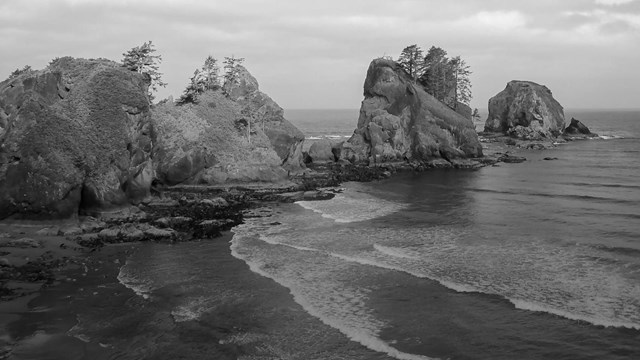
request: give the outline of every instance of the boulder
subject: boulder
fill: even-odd
[[[28,72],[0,83],[0,113],[3,119],[0,123],[0,219],[9,217],[34,219],[74,217],[80,212],[117,208],[140,200],[149,194],[153,170],[151,160],[152,143],[147,92],[150,80],[147,76],[128,70],[109,60],[89,60],[66,57],[54,60],[45,70]]]
[[[335,156],[333,152],[333,146],[332,142],[326,139],[322,139],[313,143],[308,150],[308,154],[312,163],[318,163],[335,162]]]
[[[584,138],[597,137],[598,135],[591,132],[588,127],[578,120],[572,117],[570,124],[564,130],[563,134],[565,137],[576,138]]]
[[[340,158],[357,163],[369,163],[403,161],[409,160],[426,163],[435,159],[443,159],[447,161],[452,159],[482,156],[482,148],[472,122],[427,93],[408,76],[395,61],[384,59],[375,59],[370,63],[364,85],[364,99],[362,103],[357,127],[352,137],[338,149],[333,151],[340,153]]]
[[[505,89],[489,100],[489,114],[485,124],[484,132],[498,132],[503,133],[526,140],[537,140],[553,138],[561,134],[565,124],[563,107],[553,98],[552,93],[547,87],[528,81],[514,81],[508,83]]]

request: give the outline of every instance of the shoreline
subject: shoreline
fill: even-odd
[[[105,352],[104,347],[87,347],[83,339],[71,338],[66,334],[74,327],[72,319],[66,319],[52,338],[42,338],[41,329],[34,328],[30,318],[38,318],[38,314],[47,314],[53,310],[65,312],[46,298],[57,293],[68,299],[83,295],[77,292],[91,286],[96,289],[101,286],[117,290],[117,299],[123,303],[137,295],[118,280],[118,275],[128,256],[137,249],[148,245],[137,241],[131,242],[120,232],[111,242],[126,241],[120,244],[111,244],[103,238],[89,234],[78,234],[73,221],[65,224],[46,222],[26,223],[22,225],[0,223],[0,233],[6,233],[7,229],[18,229],[10,238],[15,239],[21,236],[35,238],[42,246],[16,252],[24,258],[24,253],[45,255],[51,262],[42,266],[50,271],[44,281],[49,281],[49,286],[33,285],[29,291],[9,302],[0,301],[0,314],[3,326],[0,336],[0,358],[7,358],[14,351],[23,351],[35,342],[42,344],[69,342],[68,348],[77,348],[81,346],[96,354]],[[154,222],[162,215],[171,215],[168,219],[175,219],[186,214],[173,210],[191,207],[189,211],[202,210],[203,201],[219,194],[230,201],[228,206],[214,211],[216,218],[229,218],[243,209],[269,201],[292,202],[304,199],[317,200],[331,198],[332,194],[323,190],[312,190],[327,186],[336,186],[348,180],[367,181],[391,176],[387,167],[381,166],[359,170],[355,167],[349,172],[336,174],[331,166],[316,166],[316,176],[302,179],[302,183],[292,187],[268,185],[227,187],[176,187],[172,189],[164,189],[165,194],[143,205],[149,210],[154,201],[159,201],[154,220],[139,218],[136,212],[118,216],[111,220],[122,227],[132,223]],[[240,217],[229,223],[217,223],[204,234],[207,239],[194,242],[207,241],[221,244],[233,236],[228,230],[240,222]],[[508,147],[503,144],[491,144],[490,156],[531,151]],[[287,289],[269,278],[264,278],[271,284],[286,290],[288,297],[288,306],[299,306]],[[194,233],[183,238],[173,236],[168,240],[159,240],[168,244],[183,241],[191,241],[195,235],[204,235]],[[249,273],[261,276],[252,272],[245,263],[231,255],[231,249],[226,245],[226,255],[243,264]],[[340,336],[347,338],[336,329],[330,328]],[[391,172],[402,171],[403,168],[392,168]],[[95,296],[100,295],[100,290],[90,293]],[[43,316],[42,323],[47,323],[47,316]],[[90,301],[85,297],[78,301]],[[36,255],[25,256],[30,259]],[[193,223],[183,225],[190,227]],[[103,226],[101,231],[109,227]]]

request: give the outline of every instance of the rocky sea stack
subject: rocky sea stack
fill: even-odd
[[[0,219],[43,219],[75,217],[79,214],[97,214],[135,204],[148,196],[153,182],[163,185],[190,184],[213,184],[262,181],[277,182],[302,166],[302,148],[303,134],[283,118],[283,111],[271,98],[259,91],[257,81],[242,67],[234,84],[226,84],[223,89],[209,90],[200,95],[196,103],[180,105],[165,100],[151,109],[148,100],[149,77],[105,59],[89,60],[66,57],[54,60],[45,70],[22,72],[0,83]]]
[[[237,82],[225,84],[223,89],[209,90],[199,96],[197,103],[181,105],[166,102],[153,108],[152,115],[156,133],[156,141],[154,162],[158,181],[165,185],[188,184],[213,184],[260,181],[275,182],[285,179],[288,171],[297,170],[302,166],[302,143],[305,135],[283,117],[283,109],[268,96],[259,91],[257,81],[245,68],[240,66]]]
[[[3,120],[0,124],[0,220],[12,215],[33,218],[68,217],[77,214],[79,209],[108,208],[120,206],[143,198],[148,194],[153,175],[151,127],[151,121],[147,91],[150,79],[144,75],[130,71],[109,60],[88,60],[65,57],[53,61],[46,69],[39,71],[28,71],[0,83],[0,113]]]
[[[523,140],[541,140],[555,138],[561,134],[565,125],[565,120],[563,108],[553,97],[551,92],[547,87],[528,81],[510,81],[504,90],[489,100],[489,114],[484,128],[485,132],[491,132],[504,133]]]
[[[339,157],[354,163],[377,163],[407,161],[432,166],[456,166],[462,159],[482,156],[482,148],[471,120],[453,110],[427,93],[393,60],[375,59],[370,63],[364,85],[364,94],[365,98],[362,102],[357,128],[351,138],[338,149]]]

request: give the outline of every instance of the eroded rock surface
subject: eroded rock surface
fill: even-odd
[[[66,57],[53,61],[45,70],[28,72],[0,83],[0,111],[3,119],[0,123],[0,220],[10,216],[24,218],[57,218],[75,216],[80,210],[89,211],[119,207],[143,198],[148,194],[152,177],[151,151],[152,147],[147,94],[149,78],[128,70],[109,60],[89,60]]]
[[[454,159],[482,156],[482,148],[471,120],[466,118],[443,104],[427,93],[408,76],[395,61],[384,59],[375,59],[370,64],[364,86],[364,99],[361,106],[357,128],[351,138],[337,150],[342,158],[355,163],[374,163],[408,161],[423,163],[443,161],[451,165]]]
[[[563,108],[553,97],[551,92],[547,87],[528,81],[510,81],[505,89],[489,100],[489,114],[485,124],[484,132],[495,132],[504,133],[523,140],[541,140],[555,138],[561,134],[565,125],[565,120]]]

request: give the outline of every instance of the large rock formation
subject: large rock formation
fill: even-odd
[[[485,132],[501,132],[525,140],[542,140],[557,137],[562,133],[565,123],[563,108],[553,97],[551,92],[547,87],[528,81],[510,81],[504,90],[489,100],[489,114],[485,124]]]
[[[147,94],[149,78],[121,67],[116,63],[106,60],[85,60],[66,57],[53,61],[45,70],[27,72],[0,83],[0,219],[10,217],[45,218],[74,216],[80,210],[102,209],[121,206],[146,196],[152,179],[150,124]]]
[[[303,168],[302,149],[303,134],[283,117],[283,111],[270,97],[259,91],[256,79],[241,66],[236,83],[226,83],[222,90],[210,90],[200,95],[195,104],[176,105],[171,102],[160,104],[153,109],[153,119],[156,137],[155,167],[158,180],[168,186],[183,183],[194,184],[213,184],[256,181],[275,182],[286,179],[289,171]]]
[[[242,108],[244,113],[252,117],[260,126],[269,139],[278,156],[283,160],[283,164],[286,168],[294,170],[304,166],[302,162],[302,147],[304,139],[304,134],[292,124],[284,118],[284,112],[282,108],[266,94],[260,91],[257,80],[244,67],[239,66],[238,70],[237,81],[225,83],[223,89],[230,99],[238,103]]]
[[[367,162],[413,161],[425,163],[434,161],[440,163],[462,158],[482,156],[482,148],[471,120],[459,114],[431,96],[412,80],[400,66],[392,60],[376,59],[370,63],[364,85],[364,99],[361,106],[357,128],[352,136],[339,151],[341,157],[352,162]]]

